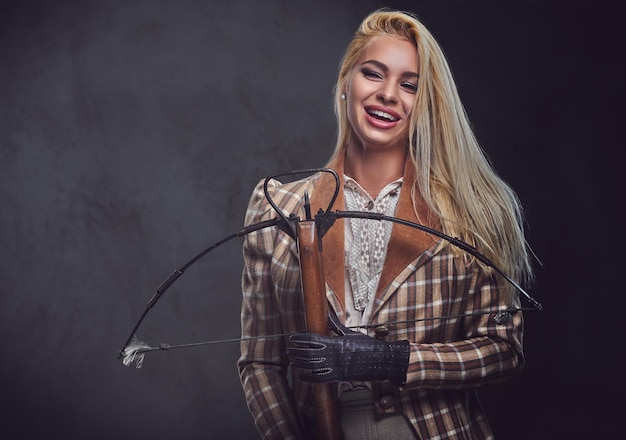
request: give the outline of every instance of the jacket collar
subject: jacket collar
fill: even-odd
[[[394,223],[388,247],[388,251],[376,293],[377,298],[385,292],[390,284],[406,267],[434,244],[437,240],[428,233]],[[345,219],[340,219],[322,238],[323,262],[325,281],[345,309],[345,251],[344,247],[345,239],[344,229]],[[403,182],[397,207],[395,217],[415,223],[421,223],[432,228],[439,228],[439,222],[429,209],[418,192],[416,194],[416,210],[414,210],[411,194],[415,181],[415,172],[411,163],[408,159],[405,164]],[[334,193],[336,185],[333,177],[328,173],[322,173],[311,196],[311,206],[315,214],[320,209],[325,210]],[[342,155],[328,162],[327,167],[332,169],[340,176],[340,185],[339,192],[332,211],[345,210],[344,189],[344,156]]]

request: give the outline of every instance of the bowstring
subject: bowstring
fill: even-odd
[[[268,339],[287,337],[294,333],[281,333],[278,334],[231,338],[173,345],[165,343],[160,343],[156,346],[151,346],[134,336],[130,342],[122,351],[122,362],[127,366],[135,362],[137,368],[141,368],[143,364],[144,354],[153,351],[168,351],[183,348],[188,348],[246,341]],[[347,328],[355,330],[375,328],[383,326],[390,326],[438,320],[458,319],[489,314],[502,315],[506,315],[523,311],[532,311],[536,308],[522,307],[499,310],[493,310],[478,312],[472,312],[461,314],[447,315],[439,317],[429,317],[406,320],[390,321],[382,323],[347,326]]]

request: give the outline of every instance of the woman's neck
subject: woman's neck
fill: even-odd
[[[376,198],[383,188],[388,184],[398,179],[403,176],[404,169],[406,158],[406,150],[403,148],[394,148],[383,150],[369,150],[357,147],[349,144],[346,151],[344,170],[345,174],[356,180],[361,186],[372,198]]]

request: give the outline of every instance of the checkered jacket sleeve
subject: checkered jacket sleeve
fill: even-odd
[[[412,326],[408,326],[405,335],[397,334],[396,338],[406,337],[412,344],[409,368],[407,378],[407,388],[434,389],[464,389],[506,381],[519,372],[525,363],[522,349],[523,321],[521,313],[514,314],[505,324],[497,324],[493,317],[498,311],[519,306],[519,296],[506,294],[507,288],[499,284],[494,274],[485,272],[478,264],[467,264],[461,259],[444,250],[415,270],[399,289],[404,294],[396,296],[398,302],[396,307],[387,308],[382,314],[394,315],[386,318],[398,320],[443,317],[432,321],[418,321]]]
[[[250,234],[245,238],[243,247],[244,265],[242,280],[243,295],[241,316],[242,338],[253,338],[283,334],[304,330],[304,320],[299,267],[294,240],[275,226]],[[288,380],[288,359],[286,355],[286,337],[269,337],[242,341],[238,368],[248,407],[253,417],[256,426],[263,439],[303,439],[297,408]],[[248,225],[278,217],[265,198],[261,184],[259,184],[251,197],[245,221]],[[272,180],[268,186],[273,198],[287,213],[299,214],[301,196],[289,191],[289,185],[280,185]],[[307,402],[299,402],[302,406]]]

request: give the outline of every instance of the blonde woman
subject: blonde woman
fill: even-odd
[[[302,294],[296,243],[280,229],[264,229],[247,236],[244,245],[242,328],[243,341],[238,366],[248,406],[262,439],[313,439],[311,382],[331,382],[338,401],[343,439],[489,439],[493,435],[474,390],[480,386],[507,381],[523,368],[522,313],[512,313],[506,320],[495,322],[494,311],[519,307],[519,296],[483,261],[428,233],[387,222],[351,218],[337,221],[323,237],[324,275],[335,337],[305,333]],[[520,284],[532,277],[522,224],[521,209],[514,193],[492,170],[472,132],[442,51],[428,30],[412,14],[381,9],[365,18],[343,56],[335,91],[338,137],[335,151],[327,166],[340,175],[340,189],[333,210],[377,212],[427,226],[469,243]],[[304,216],[305,192],[309,195],[313,212],[326,208],[336,186],[332,177],[324,172],[292,183],[269,182],[268,189],[275,204],[286,213]],[[266,200],[262,181],[252,193],[246,217],[246,225],[271,219],[277,214]],[[263,337],[291,333],[291,338]]]

